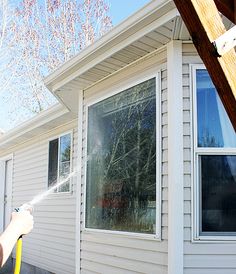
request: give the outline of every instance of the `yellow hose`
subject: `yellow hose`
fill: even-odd
[[[21,263],[22,251],[22,237],[21,237],[17,240],[16,251],[16,256],[15,267],[14,274],[20,274]]]

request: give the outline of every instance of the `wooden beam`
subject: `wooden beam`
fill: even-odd
[[[236,0],[214,0],[217,7],[220,12],[231,21],[235,24],[236,24]]]
[[[208,71],[231,121],[236,132],[236,56],[235,51],[233,48],[221,57],[217,55],[213,42],[227,31],[225,28],[217,8],[213,0],[174,0],[175,3],[192,37],[193,42]]]

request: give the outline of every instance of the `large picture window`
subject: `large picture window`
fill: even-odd
[[[236,235],[236,135],[228,116],[214,86],[206,69],[198,66],[194,68],[194,84],[195,120],[195,163],[197,179],[197,187],[195,187],[196,197],[196,204],[198,233],[197,237],[204,238],[223,236]]]
[[[62,180],[64,180],[70,174],[71,170],[71,133],[69,133],[61,136],[50,141],[49,142],[49,153],[48,174],[48,187],[51,187]],[[55,192],[69,192],[70,190],[70,181],[69,179],[66,183],[56,189]]]
[[[156,79],[153,78],[88,107],[87,163],[86,211],[86,228],[126,232],[130,232],[152,234],[156,234],[156,201],[156,183],[156,103]]]

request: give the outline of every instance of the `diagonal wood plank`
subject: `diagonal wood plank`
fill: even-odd
[[[214,1],[215,0],[174,0],[175,3],[192,37],[193,42],[209,73],[221,99],[228,114],[233,126],[236,132],[236,55],[234,49],[230,50],[221,57],[217,56],[215,48],[212,42],[226,32],[226,30]]]

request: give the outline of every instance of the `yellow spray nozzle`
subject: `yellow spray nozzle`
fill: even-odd
[[[21,263],[22,251],[22,237],[21,235],[17,241],[16,248],[16,258],[15,265],[14,274],[20,274]],[[14,209],[14,211],[19,212],[25,210],[27,210],[31,212],[31,214],[33,210],[33,206],[31,204],[27,204],[27,203],[19,207]]]

